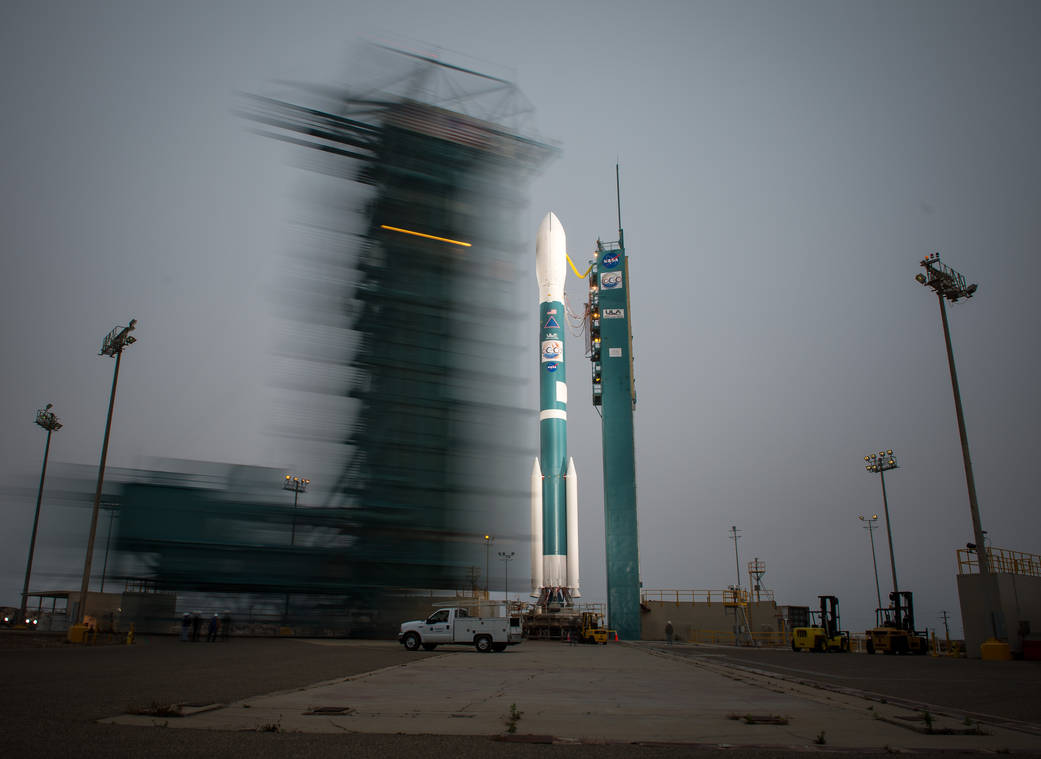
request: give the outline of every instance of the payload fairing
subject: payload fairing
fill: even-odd
[[[541,222],[536,238],[536,275],[539,287],[540,353],[539,369],[540,401],[540,459],[536,458],[531,475],[532,555],[532,596],[544,596],[565,603],[580,595],[578,533],[578,484],[574,461],[567,456],[567,395],[564,327],[566,323],[564,300],[564,284],[566,272],[566,236],[559,219],[550,211]]]

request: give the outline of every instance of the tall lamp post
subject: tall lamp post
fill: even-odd
[[[299,494],[306,491],[310,481],[311,480],[291,475],[286,475],[283,484],[283,490],[294,492],[291,535],[291,546],[295,544],[295,523]],[[288,624],[288,616],[290,601],[290,593],[286,592],[283,616],[283,625]]]
[[[505,574],[504,581],[504,588],[507,605],[508,610],[509,599],[508,582],[508,570],[509,562],[515,557],[515,552],[511,552],[499,551],[498,554],[500,560],[504,562],[504,570]]]
[[[37,535],[44,483],[47,467],[51,437],[52,433],[60,429],[63,425],[52,411],[53,404],[48,403],[44,409],[37,410],[35,423],[47,431],[47,435],[40,481],[25,575],[21,599],[20,620],[25,620],[28,593]]]
[[[901,605],[898,597],[899,589],[893,547],[891,526],[884,477],[884,472],[899,467],[892,450],[886,450],[864,456],[866,471],[873,473],[878,473],[880,476],[888,542],[889,548],[894,596],[891,596],[899,609]],[[896,619],[898,626],[902,620]]]
[[[485,587],[486,599],[490,597],[488,595],[489,587],[489,558],[490,544],[494,538],[487,534],[483,536],[485,544],[486,550],[485,579]]]
[[[974,536],[979,568],[985,590],[985,601],[993,635],[996,639],[1004,636],[1002,612],[994,606],[990,579],[991,569],[985,543],[985,532],[982,528],[962,404],[953,353],[945,304],[945,299],[953,303],[963,298],[971,298],[978,288],[977,284],[966,284],[965,276],[941,262],[939,253],[934,253],[920,261],[920,266],[925,269],[925,273],[918,273],[914,278],[922,285],[932,288],[937,295],[940,310],[956,412]]]
[[[132,319],[127,327],[116,326],[104,339],[99,354],[116,358],[100,463],[97,485],[93,504],[92,515],[79,600],[79,619],[84,622],[87,615],[87,602],[93,552],[106,464],[108,447],[121,358],[124,349],[136,342],[136,338],[129,334],[136,329],[137,319]]]
[[[309,484],[310,480],[295,476],[290,475],[286,475],[283,485],[283,489],[294,493],[291,539],[291,545],[295,545],[295,526],[296,512],[299,494],[306,491]]]
[[[875,548],[873,537],[873,532],[877,527],[876,523],[879,517],[876,513],[870,517],[866,517],[862,515],[858,515],[858,519],[865,522],[864,528],[868,530],[870,538],[875,582],[876,588],[877,608],[882,608],[882,604],[880,596],[880,591]]]

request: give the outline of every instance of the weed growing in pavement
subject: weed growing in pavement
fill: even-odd
[[[923,710],[923,720],[929,732],[932,732],[934,720],[930,712]]]
[[[523,713],[517,709],[516,704],[513,702],[510,706],[510,712],[506,720],[507,732],[511,734],[515,733],[517,728],[517,723],[520,719]]]
[[[259,725],[256,729],[257,732],[262,732],[279,733],[283,732],[280,723],[281,714],[279,719],[272,723],[267,723]]]
[[[822,745],[826,744],[825,731],[821,730],[815,738],[814,743],[818,745]]]

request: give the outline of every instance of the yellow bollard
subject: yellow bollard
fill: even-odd
[[[980,645],[981,659],[985,661],[1007,661],[1012,659],[1009,645],[1008,643],[992,638]]]
[[[126,644],[130,645],[134,644],[135,640],[135,627],[134,623],[131,623],[128,634],[126,638]]]

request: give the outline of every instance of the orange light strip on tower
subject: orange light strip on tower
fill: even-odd
[[[381,224],[381,228],[388,230],[424,238],[448,243],[465,247],[472,247],[471,243],[460,241],[450,239],[414,231]]]

